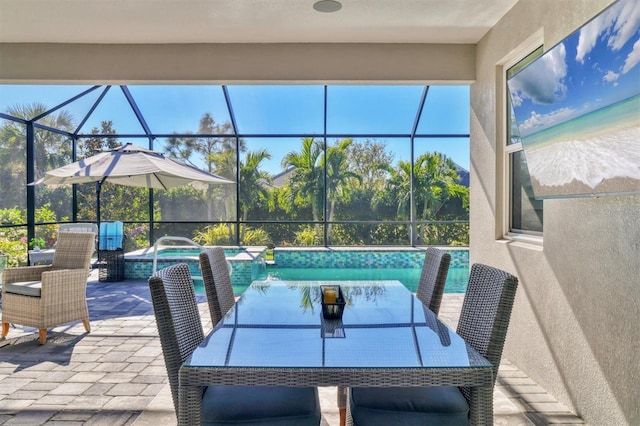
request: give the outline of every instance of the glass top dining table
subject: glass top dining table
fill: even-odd
[[[465,386],[486,388],[490,397],[493,380],[493,365],[442,322],[399,281],[255,281],[188,359],[180,369],[179,424],[199,424],[202,386],[214,385],[348,386]],[[321,288],[325,285],[339,285],[345,302],[342,318],[329,320],[323,318]]]

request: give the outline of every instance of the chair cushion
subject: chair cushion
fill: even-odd
[[[27,281],[25,282],[17,282],[9,283],[5,284],[5,292],[9,293],[35,297],[41,297],[41,289],[42,285],[41,281]]]
[[[202,425],[224,425],[279,426],[310,425],[319,426],[321,419],[321,414],[317,389],[312,387],[300,388],[261,386],[208,386],[204,392],[202,404]]]
[[[351,414],[355,424],[359,426],[371,426],[396,424],[405,426],[422,425],[469,425],[469,408],[466,400],[457,387],[422,387],[394,388],[389,387],[385,388],[351,388],[350,403]]]

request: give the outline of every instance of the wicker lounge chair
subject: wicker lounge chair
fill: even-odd
[[[60,232],[58,237],[52,265],[45,265],[9,268],[4,270],[2,276],[3,305],[2,310],[2,338],[7,336],[10,323],[39,328],[39,344],[45,344],[48,328],[81,319],[86,330],[90,332],[89,316],[86,298],[86,287],[90,263],[95,244],[95,234],[91,232]]]
[[[80,222],[76,223],[64,223],[59,226],[58,232],[93,232],[97,237],[98,229],[98,225],[91,223],[87,223]]]
[[[207,298],[213,326],[215,326],[235,303],[235,299],[232,284],[230,279],[228,266],[223,248],[221,247],[214,247],[206,249],[199,254],[199,261],[202,274],[205,291]]]
[[[317,388],[311,387],[292,388],[277,386],[210,386],[203,389],[202,399],[201,423],[211,425],[227,425],[240,424],[244,426],[320,425],[321,417]],[[177,264],[161,270],[149,279],[149,285],[175,409],[177,414],[180,408],[178,399],[179,369],[205,337],[195,297],[192,280],[187,264]]]
[[[98,236],[99,234],[98,225],[91,223],[86,223],[81,222],[77,223],[64,223],[59,225],[58,233],[65,232],[73,232],[77,233],[84,232],[92,232],[96,235],[95,240],[94,247],[92,255],[97,252],[98,248]]]
[[[491,418],[493,411],[492,400],[493,388],[421,387],[415,388],[350,388],[347,423],[362,426],[394,424],[451,425],[478,424],[477,418]],[[489,360],[494,367],[494,383],[497,375],[518,281],[515,277],[501,270],[483,264],[474,264],[471,269],[468,285],[457,329],[457,333],[469,344]]]

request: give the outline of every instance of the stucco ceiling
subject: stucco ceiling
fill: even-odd
[[[519,0],[342,0],[342,9],[333,13],[321,13],[313,9],[313,0],[52,0],[0,0],[0,42],[110,43],[306,43],[311,42],[344,43],[476,43]]]

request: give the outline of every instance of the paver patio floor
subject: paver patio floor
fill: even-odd
[[[118,425],[155,426],[176,424],[175,416],[148,288],[146,281],[99,282],[95,269],[91,274],[87,291],[92,331],[88,335],[80,322],[51,329],[46,345],[39,345],[36,330],[18,325],[10,329],[8,338],[0,341],[0,425]],[[506,359],[502,361],[494,395],[494,424],[501,425],[585,424]],[[321,388],[320,392],[324,426],[338,426],[335,388]],[[457,323],[463,296],[455,294],[445,294],[440,315],[452,328]],[[204,296],[199,296],[199,304],[205,332],[211,328],[207,304]]]

